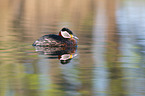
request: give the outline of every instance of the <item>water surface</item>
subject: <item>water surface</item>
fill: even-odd
[[[145,42],[144,44],[145,38],[145,1],[143,0],[94,0],[45,0],[38,1],[38,0],[4,0],[0,2],[0,66],[0,96],[145,96],[145,62]],[[35,40],[44,35],[49,34],[57,34],[62,27],[69,27],[77,37],[79,37],[77,48],[66,49],[60,48],[47,48],[33,47],[32,44]]]

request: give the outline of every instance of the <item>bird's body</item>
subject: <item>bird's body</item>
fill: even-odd
[[[73,38],[73,34],[68,28],[63,28],[59,33],[59,35],[52,34],[46,35],[45,35],[41,37],[33,43],[33,46],[45,46],[58,47],[62,46],[63,47],[68,47],[77,46],[77,42],[75,38]],[[72,33],[67,33],[65,32],[69,31]]]

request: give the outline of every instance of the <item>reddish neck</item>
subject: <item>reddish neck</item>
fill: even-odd
[[[61,32],[59,32],[59,36],[61,36],[62,38]]]

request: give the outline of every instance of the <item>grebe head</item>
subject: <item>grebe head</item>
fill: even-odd
[[[72,38],[79,39],[74,35],[73,35],[72,31],[70,29],[66,28],[62,28],[62,29],[59,33],[59,35],[63,37],[64,38]]]

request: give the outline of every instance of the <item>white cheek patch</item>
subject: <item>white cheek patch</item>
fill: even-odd
[[[63,54],[60,59],[61,60],[67,60],[72,58],[78,55],[76,54],[73,55],[69,54]]]
[[[71,38],[71,35],[66,31],[61,31],[61,35],[65,38]]]
[[[69,54],[65,54],[61,56],[60,60],[65,60],[70,59],[71,55]]]

